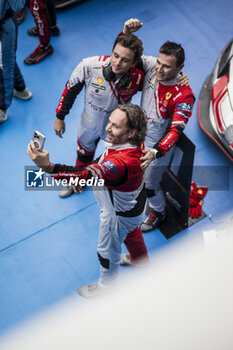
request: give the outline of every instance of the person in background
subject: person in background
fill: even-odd
[[[38,63],[53,53],[54,49],[50,43],[50,35],[57,36],[61,33],[57,25],[56,11],[55,9],[54,0],[30,0],[30,9],[35,21],[36,27],[28,29],[28,34],[32,36],[39,36],[39,44],[35,50],[23,61],[29,65],[37,64]]]
[[[124,104],[117,107],[110,116],[106,129],[107,134],[106,139],[106,150],[98,162],[82,168],[57,164],[52,164],[49,159],[49,155],[47,151],[38,152],[33,142],[28,145],[27,153],[37,166],[56,177],[62,179],[70,177],[88,180],[93,177],[104,180],[104,189],[95,188],[95,193],[96,199],[100,208],[100,219],[99,238],[97,250],[100,263],[100,278],[98,283],[84,286],[78,289],[79,294],[87,298],[94,297],[109,286],[111,281],[115,279],[119,268],[121,256],[121,248],[123,241],[131,255],[134,263],[142,263],[148,262],[148,256],[147,251],[141,231],[138,226],[142,219],[146,199],[146,195],[143,180],[143,172],[140,159],[143,155],[142,150],[147,128],[146,125],[146,119],[140,107],[132,104]]]
[[[10,105],[12,100],[12,95],[23,100],[28,100],[31,98],[32,94],[27,88],[20,70],[16,62],[17,36],[17,30],[18,26],[15,12],[21,10],[25,4],[25,0],[1,0],[0,5],[0,68],[0,122],[3,122],[7,120],[7,109]]]

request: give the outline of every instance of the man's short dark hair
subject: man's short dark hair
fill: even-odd
[[[147,120],[142,110],[139,106],[132,104],[128,103],[130,104],[124,104],[120,105],[119,104],[117,108],[126,113],[127,119],[127,124],[128,130],[136,130],[135,136],[128,141],[132,144],[139,146],[145,140],[147,129]]]
[[[126,48],[128,48],[133,51],[135,55],[134,60],[134,62],[138,63],[142,55],[143,51],[143,45],[141,40],[136,36],[132,34],[128,34],[120,33],[117,37],[115,41],[113,47],[113,51],[117,44],[119,44]]]
[[[185,53],[183,48],[181,45],[174,42],[166,41],[161,47],[159,51],[159,52],[164,54],[165,55],[172,56],[176,57],[177,62],[176,67],[178,67],[184,63],[185,57]]]

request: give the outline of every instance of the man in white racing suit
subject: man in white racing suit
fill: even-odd
[[[160,49],[157,59],[149,56],[143,58],[143,66],[146,73],[144,78],[144,82],[141,101],[141,106],[146,115],[148,120],[146,141],[145,144],[148,151],[142,159],[142,168],[146,169],[144,178],[147,192],[147,198],[152,212],[140,226],[143,233],[155,229],[166,217],[166,202],[160,184],[163,175],[168,165],[179,137],[188,121],[192,113],[192,109],[195,99],[193,92],[189,86],[180,86],[177,82],[178,77],[184,65],[185,54],[182,46],[176,43],[167,41]],[[134,32],[141,28],[141,24],[139,20],[135,19],[129,19],[125,24],[123,32],[127,34]]]
[[[143,50],[142,41],[132,34],[126,36],[120,32],[114,43],[112,56],[97,56],[87,58],[77,65],[65,87],[56,110],[57,116],[54,126],[56,134],[61,137],[65,130],[65,123],[64,118],[69,112],[77,96],[85,85],[85,95],[84,108],[78,128],[78,137],[77,142],[78,146],[76,166],[86,166],[92,162],[97,144],[99,139],[105,139],[106,133],[105,129],[111,112],[116,108],[118,104],[130,103],[132,96],[142,89],[144,73],[139,64]],[[68,188],[60,193],[60,197],[66,197],[72,193]]]
[[[146,132],[146,119],[140,107],[130,104],[118,106],[111,115],[106,130],[107,131],[106,142],[107,149],[101,157],[98,163],[96,162],[84,168],[56,164],[52,164],[49,160],[49,155],[47,151],[38,152],[32,141],[28,146],[28,154],[33,161],[41,168],[45,171],[51,173],[57,178],[63,179],[72,178],[87,180],[93,177],[99,180],[104,180],[104,189],[95,188],[95,194],[100,210],[100,219],[99,238],[97,250],[100,263],[100,278],[97,284],[88,285],[79,288],[78,291],[82,296],[89,298],[94,296],[109,285],[109,284],[116,275],[119,267],[121,254],[121,245],[124,242],[130,253],[132,259],[135,263],[140,262],[146,262],[148,259],[147,251],[141,231],[138,226],[141,222],[143,215],[144,207],[146,199],[146,194],[143,182],[143,172],[140,159],[143,155],[142,150]]]

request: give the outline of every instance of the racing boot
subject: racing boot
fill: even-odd
[[[155,229],[156,228],[166,219],[167,215],[167,211],[165,210],[162,212],[158,212],[152,209],[151,210],[150,215],[148,216],[140,226],[141,231],[144,232],[148,232]]]
[[[123,266],[131,266],[135,265],[135,263],[131,261],[130,256],[130,254],[126,253],[122,253],[120,259],[120,265]]]
[[[66,185],[68,186],[63,186],[59,194],[59,197],[64,198],[66,198],[70,196],[74,193],[74,190],[72,186]]]
[[[59,197],[64,198],[66,198],[70,196],[74,193],[74,190],[72,186],[63,186],[59,194]],[[81,162],[77,157],[75,166],[80,168],[88,166],[91,163],[89,162]],[[84,187],[79,186],[81,194],[83,191]],[[94,152],[90,154],[92,155],[93,154],[94,156]]]
[[[46,46],[39,44],[32,54],[29,55],[24,61],[25,64],[30,65],[36,64],[43,60],[45,58],[50,55],[55,51],[49,42]]]
[[[131,266],[140,267],[145,267],[149,266],[149,260],[147,257],[146,259],[133,262],[130,257],[130,254],[128,253],[122,253],[120,259],[120,266],[128,266],[133,267]]]
[[[54,36],[59,36],[60,34],[60,30],[58,26],[56,25],[54,26],[52,26],[51,29],[51,35]],[[32,36],[36,36],[38,35],[37,28],[35,27],[33,27],[29,29],[28,28],[27,33]]]
[[[113,291],[112,287],[110,287],[102,286],[98,283],[94,284],[91,284],[80,287],[77,289],[78,294],[88,299],[89,299],[102,296],[103,295],[105,295],[111,291]]]

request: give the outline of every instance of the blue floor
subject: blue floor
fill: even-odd
[[[87,191],[82,195],[74,195],[64,200],[60,199],[57,191],[24,191],[24,167],[33,165],[26,153],[26,149],[36,128],[46,135],[45,149],[49,150],[53,162],[74,164],[78,121],[83,107],[83,91],[79,96],[66,120],[67,130],[62,140],[54,134],[53,126],[57,104],[66,82],[75,66],[85,57],[95,55],[111,54],[113,40],[121,30],[125,20],[132,17],[138,17],[144,24],[138,35],[144,41],[144,54],[156,56],[162,43],[167,40],[179,42],[185,47],[186,57],[185,71],[189,77],[191,86],[197,98],[204,80],[211,71],[221,50],[232,37],[233,29],[232,13],[233,3],[227,0],[195,0],[140,1],[136,0],[122,1],[92,0],[57,12],[58,22],[61,32],[60,37],[52,37],[51,42],[55,50],[54,54],[36,66],[26,66],[23,62],[24,58],[34,50],[38,43],[38,39],[27,35],[26,30],[35,24],[28,8],[26,19],[20,26],[17,59],[27,84],[33,95],[30,101],[24,102],[14,99],[8,111],[9,120],[0,126],[1,191],[0,232],[0,334],[5,332],[13,326],[62,299],[76,293],[77,286],[98,280],[99,270],[96,249],[98,236],[99,212],[92,191]],[[200,184],[208,186],[209,190],[204,201],[204,211],[212,216],[212,223],[208,217],[168,241],[157,229],[144,236],[150,254],[164,248],[178,240],[190,237],[200,237],[203,227],[211,228],[217,223],[227,219],[232,215],[233,201],[233,165],[228,159],[203,133],[197,125],[197,102],[194,108],[193,115],[186,129],[187,136],[196,144],[195,166],[211,167],[210,173],[206,170],[200,178],[200,170],[197,175]],[[134,103],[140,103],[140,94],[133,99]],[[103,150],[103,144],[99,145],[98,154]]]

